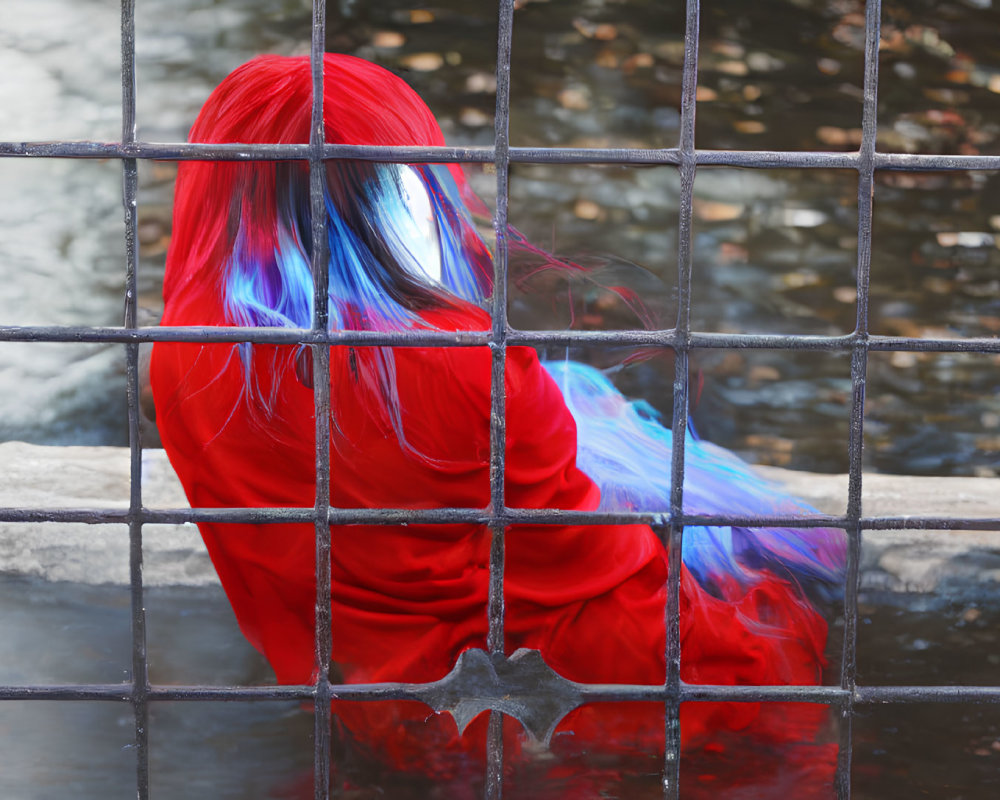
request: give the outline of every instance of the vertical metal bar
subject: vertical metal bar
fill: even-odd
[[[130,461],[129,540],[132,656],[132,702],[135,727],[136,773],[136,794],[139,800],[147,800],[149,793],[148,714],[148,695],[149,691],[146,644],[146,628],[142,576],[142,498],[141,494],[142,460],[139,419],[139,345],[135,343],[125,344],[126,356],[126,383]],[[135,328],[137,323],[137,202],[138,172],[136,158],[123,159],[123,196],[126,254],[126,277],[124,322],[125,328]],[[123,0],[121,7],[122,142],[123,146],[134,145],[136,141],[136,100],[134,0]]]
[[[330,495],[330,406],[329,345],[314,343],[311,347],[314,392],[316,489],[315,498],[315,563],[316,586],[315,621],[315,660],[317,676],[314,713],[314,798],[324,800],[329,797],[331,766],[331,693],[329,676],[332,644],[331,579],[331,537],[329,521]],[[312,271],[314,284],[313,332],[326,334],[329,325],[328,302],[328,249],[325,192],[326,176],[322,155],[325,138],[323,99],[326,10],[325,0],[314,0],[313,9],[311,51],[311,70],[313,93],[310,140],[310,189],[312,252]]]
[[[681,99],[680,158],[680,200],[678,230],[678,308],[676,328],[680,345],[676,348],[673,398],[670,521],[668,548],[668,584],[666,608],[666,677],[667,699],[665,706],[666,734],[663,786],[665,799],[672,800],[679,797],[681,757],[680,705],[679,699],[681,658],[680,635],[680,584],[683,538],[683,487],[685,463],[685,441],[688,422],[688,379],[692,260],[692,223],[694,182],[696,170],[695,147],[696,94],[698,70],[698,43],[700,19],[699,0],[688,0],[686,9],[685,48]]]
[[[857,673],[857,625],[860,576],[862,493],[862,461],[864,430],[864,407],[868,354],[868,348],[874,166],[876,146],[878,69],[881,0],[868,0],[866,7],[865,34],[865,71],[862,122],[863,135],[859,156],[857,284],[856,342],[851,359],[852,398],[850,412],[848,522],[847,530],[848,546],[844,601],[844,635],[841,671],[841,686],[849,692],[841,707],[840,741],[836,779],[837,796],[843,800],[851,797],[851,769],[853,750],[854,693]]]
[[[499,800],[502,796],[503,761],[503,739],[502,735],[504,714],[498,711],[490,711],[487,742],[486,781],[486,797],[490,800]]]
[[[501,0],[499,5],[496,77],[497,88],[495,118],[494,162],[496,173],[496,211],[494,221],[496,240],[494,263],[491,342],[490,477],[491,541],[487,647],[492,654],[504,655],[504,586],[505,530],[503,515],[505,508],[505,485],[506,407],[505,384],[507,336],[508,331],[507,310],[509,151],[510,82],[512,36],[514,0]],[[503,714],[491,710],[487,746],[486,797],[490,800],[499,800],[502,795],[503,753]]]
[[[497,206],[494,221],[496,236],[492,306],[491,348],[492,352],[490,439],[491,443],[490,486],[491,509],[494,515],[502,515],[505,505],[505,369],[508,326],[507,322],[508,214],[509,170],[509,103],[513,0],[501,0],[498,38],[495,155]],[[503,566],[503,525],[496,523],[493,527],[493,551],[491,555],[491,572],[488,646],[491,652],[503,652],[504,605],[502,588]]]

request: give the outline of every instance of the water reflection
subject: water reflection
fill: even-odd
[[[195,786],[214,797],[311,798],[312,714],[299,703],[155,703],[151,710],[152,785],[158,798],[188,798]],[[7,656],[0,668],[0,683],[119,682],[129,670],[128,592],[122,587],[94,586],[7,577],[0,579],[0,619]],[[996,792],[995,741],[1000,739],[1000,720],[986,707],[933,705],[861,710],[856,727],[855,794],[882,800],[911,797],[914,786],[939,787],[941,796],[956,792],[974,800],[993,798]],[[1000,609],[987,586],[957,601],[945,586],[939,596],[867,593],[862,595],[859,663],[864,684],[994,683],[996,668],[993,641]],[[126,703],[47,703],[32,701],[0,704],[0,726],[19,735],[4,737],[9,762],[0,775],[0,791],[7,797],[55,796],[34,793],[39,786],[72,787],[74,796],[88,800],[134,796],[133,717]],[[150,675],[154,682],[258,685],[274,681],[264,660],[243,640],[221,588],[172,587],[148,590]],[[717,796],[755,798],[832,797],[826,775],[818,776],[822,743],[762,748],[732,733],[722,747],[695,754],[683,764],[684,797]],[[644,755],[575,750],[557,734],[553,756],[542,751],[512,767],[505,777],[505,791],[516,797],[600,796],[630,798],[661,797],[662,744]],[[482,758],[474,757],[454,765],[451,779],[435,781],[388,769],[336,727],[336,788],[344,798],[481,797]],[[835,663],[838,645],[834,634],[827,653]]]

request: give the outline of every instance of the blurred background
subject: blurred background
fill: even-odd
[[[857,176],[847,171],[702,169],[696,179],[692,326],[702,331],[838,334],[854,329]],[[647,1],[527,2],[516,11],[512,74],[512,145],[668,147],[677,145],[683,37],[683,4]],[[723,0],[705,5],[702,16],[697,128],[698,148],[852,150],[860,143],[864,4],[858,1],[767,0],[752,4]],[[577,286],[545,274],[518,281],[512,292],[511,322],[521,328],[673,326],[676,314],[677,178],[675,169],[548,165],[513,165],[510,221],[539,246],[597,269],[594,279]],[[877,173],[872,262],[872,333],[920,337],[995,336],[1000,328],[1000,178],[993,172],[947,173]],[[7,222],[0,250],[0,314],[9,324],[120,324],[124,267],[119,165],[113,162],[4,159],[0,164],[0,216]],[[1000,16],[989,0],[908,0],[884,4],[879,93],[879,149],[907,153],[1000,154],[1000,45],[992,35]],[[8,0],[0,40],[0,116],[3,140],[116,139],[120,136],[118,4],[110,0]],[[825,472],[845,472],[849,364],[841,355],[726,351],[696,352],[695,365],[705,379],[693,416],[701,434],[757,462]],[[973,354],[872,354],[866,408],[866,469],[902,474],[994,476],[1000,444],[997,358]],[[138,121],[140,141],[181,142],[205,97],[230,70],[260,52],[304,53],[309,39],[309,4],[263,0],[137,2]],[[425,98],[453,145],[489,145],[492,139],[496,24],[493,5],[448,0],[432,6],[346,0],[329,4],[328,49],[373,59],[403,76]],[[0,438],[46,443],[126,444],[121,348],[71,344],[5,344],[0,351],[0,375],[19,390],[0,395]],[[141,162],[140,227],[142,304],[156,311],[170,226],[174,163]],[[637,358],[614,376],[623,389],[669,412],[671,369],[668,358]],[[640,293],[649,314],[641,321],[604,287],[621,285]],[[468,167],[475,186],[489,203],[495,180],[479,167]],[[631,354],[604,355],[605,367]]]

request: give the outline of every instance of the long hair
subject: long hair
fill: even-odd
[[[411,165],[334,159],[325,163],[324,196],[329,255],[328,310],[331,330],[400,330],[419,324],[422,309],[483,304],[492,290],[492,258],[466,207],[472,193],[458,164]],[[295,161],[184,162],[178,172],[175,211],[175,235],[169,251],[164,300],[178,308],[199,292],[190,292],[192,282],[219,300],[201,323],[253,327],[310,328],[313,321],[312,226],[308,163]],[[309,59],[261,56],[235,70],[210,94],[190,133],[191,142],[308,143],[311,108],[311,79]],[[348,55],[326,54],[324,61],[324,118],[328,143],[382,145],[444,145],[444,137],[431,111],[405,82],[381,67]],[[356,365],[403,442],[404,438],[395,396],[391,348],[365,348]],[[248,399],[269,414],[275,387],[263,386],[253,372],[253,347],[240,345]],[[296,371],[305,382],[312,381],[308,366]]]

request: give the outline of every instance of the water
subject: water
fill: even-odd
[[[854,329],[857,182],[851,171],[702,169],[696,181],[692,325],[698,330],[835,334]],[[512,144],[667,147],[677,143],[683,12],[681,3],[527,3],[516,14],[512,75]],[[697,141],[700,148],[845,149],[856,146],[862,76],[859,1],[770,0],[752,5],[718,2],[703,11]],[[677,179],[673,168],[630,170],[610,167],[514,165],[511,184],[511,221],[537,243],[590,265],[603,264],[593,283],[576,287],[536,278],[512,293],[511,319],[521,327],[635,327],[641,324],[600,285],[629,285],[645,298],[652,324],[670,326],[676,313]],[[995,336],[1000,328],[997,174],[881,173],[877,175],[872,263],[872,332],[909,336]],[[112,162],[0,162],[0,214],[8,223],[1,247],[0,316],[13,324],[114,324],[121,318],[124,263],[119,167]],[[880,94],[880,146],[906,152],[999,153],[997,46],[980,33],[998,20],[990,2],[885,5]],[[694,354],[704,387],[693,414],[702,434],[756,461],[819,471],[845,471],[850,364],[836,353],[796,357],[786,352],[711,351]],[[115,138],[119,136],[118,3],[8,0],[0,57],[6,66],[2,118],[5,139]],[[993,355],[875,354],[868,382],[866,469],[902,474],[995,474],[1000,414]],[[311,16],[302,2],[139,2],[136,15],[139,137],[151,141],[181,141],[206,95],[231,69],[259,52],[305,53]],[[452,144],[489,145],[492,134],[495,21],[492,9],[451,0],[417,12],[401,2],[357,2],[331,3],[327,49],[355,53],[398,71],[428,100]],[[121,347],[7,344],[0,352],[0,374],[20,391],[0,396],[0,437],[46,443],[125,444]],[[173,163],[142,163],[140,175],[140,301],[155,313],[169,234]],[[656,358],[635,363],[615,377],[624,388],[669,411],[671,364]],[[474,168],[473,183],[488,198],[494,179]],[[628,354],[589,355],[607,366]]]
[[[154,703],[150,720],[151,789],[157,798],[218,797],[311,798],[312,714],[298,703],[211,703]],[[916,704],[899,707],[862,707],[855,722],[854,797],[876,800],[921,796],[987,800],[999,789],[1000,711],[994,706]],[[118,683],[129,675],[130,656],[128,591],[125,587],[83,586],[7,576],[0,581],[0,635],[5,644],[0,683]],[[98,799],[134,796],[133,720],[127,703],[21,701],[0,703],[0,731],[4,737],[7,766],[0,773],[0,795],[21,798],[77,797]],[[859,641],[859,680],[865,684],[951,685],[995,682],[1000,608],[996,595],[983,588],[966,596],[862,593]],[[150,678],[155,684],[264,685],[274,682],[268,666],[241,636],[224,595],[218,587],[154,587],[146,592]],[[569,786],[600,785],[609,797],[658,797],[660,754],[643,757],[593,753],[563,758],[561,774],[543,756],[508,775],[508,797],[561,797]],[[460,797],[469,783],[481,779],[482,763],[470,763],[466,774],[438,783],[385,770],[339,738],[337,778],[350,788],[342,797]],[[730,753],[729,763],[713,763],[710,753],[684,762],[692,798],[701,796],[698,768],[709,768],[735,784],[734,763],[757,751],[744,741]],[[777,798],[787,796],[789,775],[780,770],[747,795],[734,788],[727,797]],[[830,643],[831,660],[836,661],[836,634]]]
[[[696,180],[692,324],[698,330],[836,334],[854,329],[857,179],[850,171],[702,170]],[[684,10],[676,3],[528,2],[516,13],[510,139],[516,145],[672,147],[677,141]],[[858,145],[862,77],[861,2],[720,1],[703,8],[697,142],[703,148],[850,150]],[[541,246],[600,267],[597,283],[571,287],[537,278],[512,296],[511,319],[525,327],[635,327],[638,322],[601,287],[622,281],[640,290],[656,323],[670,326],[676,312],[677,180],[673,169],[514,165],[511,183],[511,221]],[[872,262],[872,332],[907,336],[996,336],[1000,328],[1000,196],[997,173],[877,175]],[[6,324],[108,325],[120,322],[125,267],[118,163],[0,160],[0,314]],[[1000,153],[997,26],[999,13],[988,0],[886,2],[880,88],[880,148],[907,152]],[[115,0],[6,0],[0,36],[0,138],[14,140],[119,139],[118,4]],[[759,462],[834,473],[846,470],[850,362],[839,354],[721,351],[696,354],[704,385],[693,415],[702,434]],[[995,476],[1000,424],[995,355],[880,353],[871,356],[866,405],[866,469],[898,474]],[[141,140],[180,141],[212,86],[233,68],[259,52],[305,53],[310,13],[302,2],[159,2],[137,2],[138,115]],[[447,0],[415,12],[402,2],[342,1],[329,9],[329,49],[358,54],[400,71],[431,105],[452,144],[489,145],[492,136],[495,15],[491,5]],[[298,704],[155,704],[151,720],[152,788],[156,797],[308,797],[313,718]],[[1000,718],[994,706],[916,705],[863,709],[855,723],[854,796],[989,798],[997,796]],[[1,576],[2,683],[116,682],[127,678],[130,665],[127,591]],[[127,704],[21,702],[0,704],[0,730],[9,754],[0,781],[2,796],[107,798],[134,796],[133,720]],[[936,595],[863,595],[858,667],[864,683],[993,683],[1000,608],[987,583],[979,596],[948,587]],[[0,357],[0,438],[55,444],[125,444],[123,350],[118,346],[4,344]],[[239,633],[221,589],[164,587],[148,591],[150,670],[154,683],[268,683],[270,671]],[[140,165],[140,288],[142,304],[155,311],[170,228],[173,163]],[[480,764],[447,786],[386,773],[347,749],[344,797],[456,797],[480,780]],[[609,796],[654,797],[660,792],[657,757],[641,763],[600,762]],[[658,356],[615,373],[621,387],[668,410],[673,366]],[[542,796],[544,764],[512,776],[509,795]],[[471,179],[486,197],[493,177],[478,170]],[[778,780],[767,796],[797,795]]]

